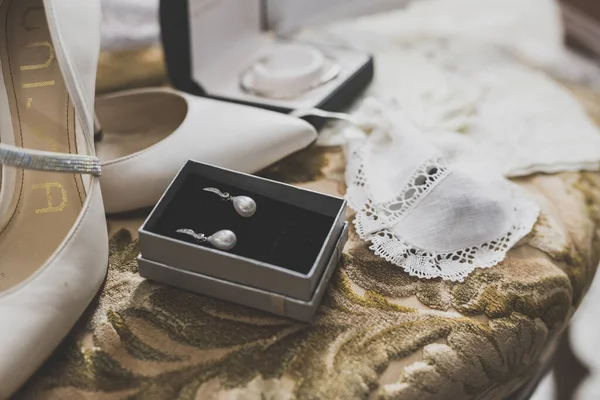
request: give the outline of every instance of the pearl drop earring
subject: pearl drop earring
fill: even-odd
[[[246,218],[251,217],[255,214],[257,210],[257,206],[255,201],[251,197],[245,196],[232,196],[226,192],[221,192],[218,188],[209,187],[202,190],[216,194],[221,197],[225,201],[232,201],[234,208],[239,215]]]
[[[219,231],[212,235],[208,237],[205,234],[197,233],[190,229],[180,229],[175,232],[190,236],[200,243],[204,243],[209,242],[215,247],[221,250],[227,251],[233,249],[237,243],[237,238],[234,232],[227,230],[223,230]]]

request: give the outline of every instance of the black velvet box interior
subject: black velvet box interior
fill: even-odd
[[[305,300],[310,299],[321,278],[323,272],[333,255],[345,222],[346,202],[342,199],[302,189],[250,175],[244,174],[197,162],[189,161],[180,172],[140,230],[140,241],[143,257],[148,260],[183,269]],[[193,237],[175,232],[180,229],[189,229],[209,236],[220,230],[229,229],[237,235],[237,245],[230,251],[218,250],[209,243],[198,243]],[[225,201],[215,193],[204,191],[207,187],[216,188],[233,196],[248,196],[254,199],[257,205],[257,212],[251,217],[245,218],[237,214],[231,201]]]
[[[159,218],[147,226],[149,231],[165,236],[195,244],[213,248],[210,244],[199,244],[190,236],[175,232],[179,229],[188,228],[208,236],[222,229],[229,229],[237,235],[237,245],[229,253],[280,266],[290,270],[305,274],[310,271],[332,226],[336,216],[321,214],[271,198],[249,190],[244,190],[195,174],[189,174],[183,182]],[[204,191],[205,187],[214,187],[233,196],[242,195],[252,197],[257,204],[257,211],[251,218],[239,217],[234,208],[232,202],[223,200],[216,194]]]

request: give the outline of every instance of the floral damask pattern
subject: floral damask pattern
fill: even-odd
[[[353,231],[343,258],[315,320],[308,325],[143,280],[137,273],[138,243],[127,230],[121,230],[111,239],[109,276],[102,293],[74,331],[17,398],[66,399],[72,398],[201,399],[233,398],[246,399],[334,399],[351,398],[412,399],[501,399],[533,378],[547,360],[556,341],[590,281],[598,261],[598,250],[600,219],[600,178],[598,174],[568,174],[531,178],[521,183],[544,202],[544,215],[533,233],[511,252],[507,260],[493,269],[476,271],[463,283],[416,279],[374,255]],[[265,172],[267,176],[289,177],[292,182],[330,192],[342,188],[339,162],[343,162],[339,149],[314,149],[305,151]],[[294,172],[300,165],[320,165],[310,179]]]
[[[249,399],[342,399],[365,398],[413,400],[504,399],[534,378],[549,360],[559,336],[589,286],[600,259],[600,173],[568,173],[555,175],[535,176],[517,181],[540,203],[543,212],[533,232],[521,241],[502,264],[490,269],[477,270],[462,283],[415,279],[391,264],[373,255],[353,231],[317,316],[311,324],[303,324],[225,302],[146,281],[138,276],[136,259],[139,249],[134,230],[139,221],[108,220],[112,231],[109,274],[103,290],[70,335],[15,398],[20,399]],[[342,149],[312,147],[287,159],[263,172],[264,176],[333,194],[344,195],[344,162]],[[592,101],[588,95],[586,103],[600,105],[600,97]],[[123,224],[130,229],[114,229]]]

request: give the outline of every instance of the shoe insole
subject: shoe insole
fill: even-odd
[[[96,100],[96,113],[103,130],[102,140],[96,144],[96,153],[102,162],[108,162],[143,150],[156,144],[166,138],[176,130],[184,120],[188,111],[187,105],[184,99],[179,96],[169,93],[157,91],[150,91],[141,93],[101,97]],[[197,134],[202,135],[202,131]]]
[[[42,0],[5,0],[0,7],[0,57],[10,110],[2,110],[3,115],[10,113],[13,127],[14,145],[30,149],[67,153],[77,153],[75,112],[57,62]],[[18,170],[11,203],[5,215],[0,215],[0,291],[6,290],[22,282],[36,272],[54,253],[70,231],[79,215],[86,197],[81,175],[29,170]],[[0,132],[2,141],[10,142],[6,136],[7,132]]]

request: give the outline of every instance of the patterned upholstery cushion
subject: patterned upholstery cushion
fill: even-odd
[[[303,324],[143,280],[137,273],[136,257],[139,250],[135,232],[144,215],[133,215],[107,221],[112,234],[109,275],[100,296],[64,343],[20,393],[20,397],[48,399],[93,398],[212,399],[225,398],[242,399],[327,399],[376,398],[412,400],[441,399],[503,399],[533,379],[552,356],[555,345],[590,284],[600,259],[600,173],[566,173],[554,175],[540,175],[518,180],[542,204],[542,215],[532,233],[521,241],[502,264],[488,270],[478,270],[462,283],[413,279],[389,263],[375,257],[353,232],[341,262],[313,324]],[[333,194],[344,195],[344,159],[341,149],[312,147],[283,161],[263,172],[262,176]],[[121,55],[104,55],[99,76],[100,87],[130,86],[130,81],[115,82]],[[159,71],[160,54],[153,51],[126,55],[129,70],[133,59],[138,61],[137,71]],[[600,96],[573,88],[594,115],[600,116]],[[148,79],[160,79],[159,74],[148,73]],[[107,70],[112,81],[107,85]]]

